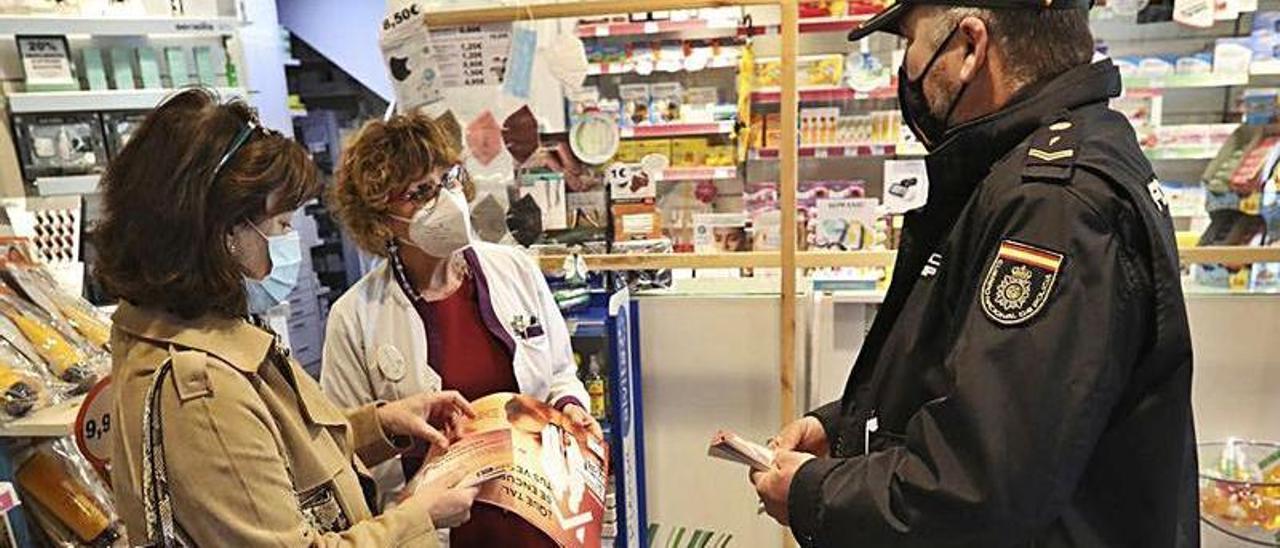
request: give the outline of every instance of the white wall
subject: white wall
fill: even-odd
[[[715,461],[705,456],[707,442],[718,428],[732,429],[760,441],[774,434],[778,425],[778,298],[770,297],[645,297],[640,298],[640,334],[649,522],[662,524],[733,532],[736,546],[777,546],[781,528],[755,513],[756,500],[742,467]],[[1280,299],[1275,296],[1189,296],[1188,302],[1196,364],[1193,393],[1199,440],[1220,440],[1230,436],[1280,441]],[[809,327],[815,335],[807,341],[811,362],[797,392],[815,404],[838,398],[870,317],[867,304],[845,303],[828,306],[801,300],[798,322],[801,334]],[[1206,548],[1240,545],[1207,527],[1203,534]],[[665,532],[659,535],[657,546],[667,539]]]

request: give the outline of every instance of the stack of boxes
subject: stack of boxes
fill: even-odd
[[[299,272],[297,285],[288,300],[287,332],[289,344],[298,363],[311,375],[318,378],[320,370],[325,322],[320,306],[320,297],[330,291],[320,283],[312,264],[311,249],[322,243],[318,235],[316,222],[311,216],[300,211],[294,217],[294,226],[300,236],[302,251],[302,264]]]

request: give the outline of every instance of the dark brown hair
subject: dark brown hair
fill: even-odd
[[[331,192],[330,203],[349,234],[364,251],[380,256],[386,256],[386,244],[394,236],[387,220],[390,204],[408,189],[409,185],[422,180],[439,167],[450,167],[460,161],[451,139],[438,124],[423,114],[394,115],[389,121],[375,120],[367,122],[345,146],[337,172],[337,181]],[[474,190],[468,187],[465,191],[469,200]]]
[[[229,235],[234,227],[248,220],[255,222],[296,208],[319,193],[319,180],[314,165],[302,147],[277,133],[256,129],[214,177],[216,166],[255,115],[251,107],[237,100],[223,105],[212,91],[195,88],[176,93],[149,114],[117,157],[109,165],[103,179],[103,218],[94,230],[94,244],[100,254],[93,272],[106,291],[137,306],[158,308],[188,319],[205,315],[238,316],[247,312],[242,265],[229,248]],[[267,211],[267,196],[279,192],[272,211]]]
[[[937,25],[935,43],[940,43],[950,31],[966,17],[973,16],[983,20],[993,41],[997,44],[1009,71],[1010,86],[1016,89],[1050,80],[1071,69],[1091,62],[1095,46],[1089,23],[1087,9],[996,9],[938,6],[944,13],[944,24]]]

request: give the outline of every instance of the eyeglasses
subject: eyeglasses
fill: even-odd
[[[263,127],[256,117],[255,115],[246,120],[245,125],[237,134],[226,151],[217,164],[214,169],[212,179],[216,180],[222,170],[234,156],[250,139],[254,133],[259,132],[270,135],[278,135],[278,132]]]
[[[400,196],[400,200],[420,205],[428,205],[437,198],[441,189],[450,191],[465,188],[470,181],[469,174],[462,164],[456,164],[449,169],[437,180],[429,179],[413,185],[404,193]]]

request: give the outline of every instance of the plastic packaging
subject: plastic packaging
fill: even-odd
[[[121,540],[122,530],[108,491],[87,462],[66,438],[44,443],[29,449],[15,475],[16,483],[45,532],[57,546],[109,546]]]

